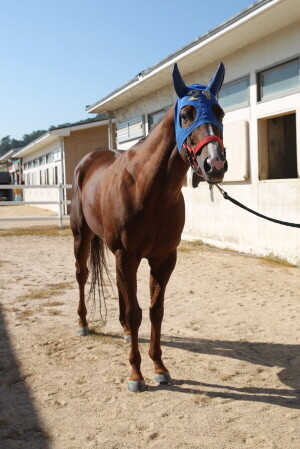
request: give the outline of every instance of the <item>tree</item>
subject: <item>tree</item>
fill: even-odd
[[[21,142],[23,144],[20,146],[25,146],[32,142],[33,141],[39,138],[39,137],[47,132],[46,130],[38,130],[36,131],[31,132],[33,133],[23,135],[23,138]]]
[[[3,155],[12,149],[20,148],[27,145],[42,135],[47,131],[45,130],[40,130],[36,131],[33,131],[33,132],[29,134],[25,134],[21,140],[13,139],[9,135],[2,138],[0,142],[0,156]]]
[[[11,146],[11,139],[9,135],[4,137],[3,137],[0,142],[0,155],[2,155],[9,151],[12,147]]]

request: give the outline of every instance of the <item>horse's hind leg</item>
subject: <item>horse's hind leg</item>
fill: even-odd
[[[171,377],[168,370],[165,366],[162,360],[161,339],[161,327],[164,311],[164,297],[166,286],[173,271],[176,263],[177,254],[175,250],[163,258],[153,259],[149,259],[149,264],[151,269],[150,276],[150,286],[151,302],[150,309],[151,331],[151,341],[149,350],[149,354],[154,363],[154,367],[155,379],[158,384],[171,384]]]
[[[89,333],[88,324],[86,319],[87,311],[85,303],[85,285],[89,274],[87,264],[88,259],[90,252],[90,244],[92,239],[94,235],[83,219],[82,227],[76,228],[72,227],[73,234],[74,238],[74,252],[76,260],[75,267],[76,265],[76,278],[78,283],[79,289],[79,303],[77,312],[79,317],[79,327],[76,333],[80,336],[84,336]]]

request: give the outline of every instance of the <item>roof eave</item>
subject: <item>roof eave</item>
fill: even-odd
[[[214,62],[216,57],[216,52],[210,52],[210,47],[218,47],[217,42],[231,31],[235,30],[274,6],[283,2],[283,0],[261,0],[255,2],[242,11],[238,14],[209,31],[179,50],[169,56],[152,67],[143,71],[133,79],[110,94],[93,104],[86,107],[86,113],[95,113],[112,112],[128,103],[125,97],[128,96],[130,90],[130,98],[134,100],[133,92],[138,97],[142,94],[147,94],[155,90],[158,83],[162,88],[170,82],[170,69],[174,63],[182,60],[182,62],[195,52],[201,50],[201,56],[203,56],[207,65]],[[236,42],[236,38],[232,38],[230,49],[232,51],[236,45],[237,49],[240,43]],[[189,67],[182,66],[181,73],[186,76],[189,72]],[[159,78],[159,83],[152,82],[155,77]]]
[[[15,156],[22,157],[24,157],[36,151],[41,148],[46,144],[49,144],[53,142],[57,139],[60,139],[56,136],[52,136],[49,131],[24,147],[19,151],[15,154]]]
[[[109,120],[102,120],[98,121],[61,128],[54,129],[49,131],[38,138],[24,147],[19,151],[14,154],[14,158],[16,156],[20,157],[24,157],[40,149],[46,145],[48,145],[56,141],[59,142],[60,139],[64,137],[68,137],[72,132],[95,127],[100,126],[108,125]],[[112,119],[112,122],[115,122],[115,119]]]
[[[88,129],[101,126],[108,126],[109,122],[108,118],[103,120],[99,120],[87,123],[82,124],[72,125],[65,127],[53,129],[49,130],[51,135],[56,135],[61,137],[65,137],[69,136],[72,132]],[[115,122],[115,118],[111,119],[111,122]]]
[[[10,150],[4,154],[0,157],[0,163],[7,161],[10,157],[10,156],[14,154],[14,150]]]

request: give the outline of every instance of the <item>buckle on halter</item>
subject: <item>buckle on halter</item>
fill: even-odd
[[[188,162],[189,162],[193,172],[200,176],[202,176],[202,172],[197,162],[197,160],[195,154],[189,151],[188,147],[186,144],[182,146],[186,149],[186,151]]]

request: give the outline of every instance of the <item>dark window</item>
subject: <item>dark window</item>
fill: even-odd
[[[58,168],[56,165],[54,168],[54,184],[57,185],[58,185]]]
[[[261,179],[281,179],[298,178],[297,163],[296,125],[296,113],[266,119],[264,128],[265,132],[264,143],[265,148],[262,148]]]

